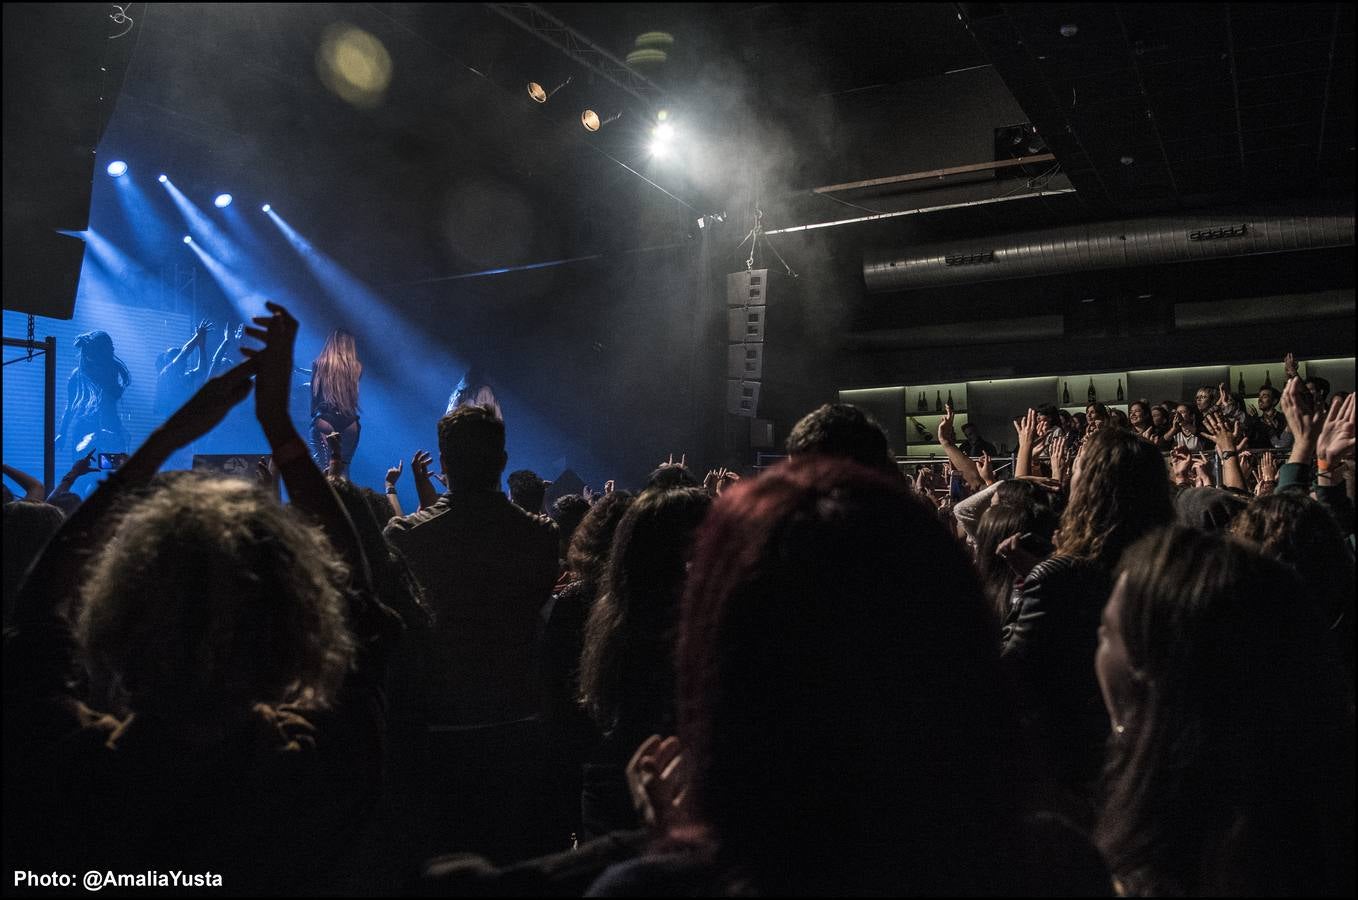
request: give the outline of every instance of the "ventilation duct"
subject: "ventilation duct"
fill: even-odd
[[[1054,229],[932,244],[900,252],[878,252],[865,255],[864,277],[868,291],[875,293],[1231,257],[1349,246],[1354,245],[1354,215],[1351,201],[1347,205],[1329,204],[1301,210],[1258,209],[1194,212],[1063,227]]]

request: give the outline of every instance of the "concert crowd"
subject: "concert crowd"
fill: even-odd
[[[336,331],[310,370],[310,427],[296,425],[296,319],[276,304],[238,332],[240,360],[223,345],[208,361],[204,326],[161,360],[163,422],[83,499],[76,484],[97,472],[89,438],[120,427],[113,411],[127,375],[106,337],[84,336],[61,431],[72,468],[56,486],[6,466],[4,541],[4,855],[12,890],[37,889],[41,872],[214,873],[227,894],[516,896],[885,895],[1354,895],[1354,395],[1335,394],[1286,355],[1287,382],[1244,398],[1223,384],[1119,409],[1018,409],[1007,460],[972,426],[959,436],[949,409],[937,429],[948,461],[903,474],[880,426],[854,406],[833,403],[807,413],[787,437],[787,458],[758,471],[694,470],[670,457],[641,485],[607,484],[551,498],[541,472],[506,472],[506,421],[487,386],[469,372],[437,424],[437,448],[392,463],[383,485],[353,484],[347,463],[361,450],[358,355],[352,335]],[[176,461],[230,417],[253,419],[270,450],[244,477],[184,470]],[[420,508],[403,511],[395,488],[413,479]]]

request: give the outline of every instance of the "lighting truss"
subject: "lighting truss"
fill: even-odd
[[[487,3],[487,8],[524,30],[555,47],[574,61],[589,69],[647,105],[662,105],[663,91],[651,81],[537,5],[529,3]]]

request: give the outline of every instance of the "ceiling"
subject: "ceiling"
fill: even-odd
[[[962,3],[967,27],[1058,156],[1089,209],[1100,211],[1142,211],[1230,200],[1278,198],[1335,187],[1351,191],[1354,165],[1354,6],[1346,3],[1002,4]]]

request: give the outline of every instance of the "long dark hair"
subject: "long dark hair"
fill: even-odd
[[[88,411],[98,407],[102,401],[104,392],[114,388],[120,395],[132,382],[128,366],[114,353],[114,346],[110,335],[102,330],[80,334],[75,341],[78,361],[75,371],[75,392],[69,403],[71,409]]]
[[[329,335],[320,353],[313,363],[312,392],[317,405],[324,403],[349,416],[357,415],[359,411],[359,383],[363,367],[358,357],[354,335],[344,329],[337,329]]]
[[[1129,549],[1120,566],[1124,578],[1119,630],[1132,673],[1128,708],[1120,711],[1124,733],[1110,743],[1104,807],[1096,830],[1096,842],[1127,893],[1143,895],[1353,895],[1354,744],[1351,689],[1310,605],[1286,601],[1304,590],[1294,572],[1233,540],[1176,526],[1148,536]]]
[[[580,671],[581,699],[592,718],[605,733],[622,724],[660,728],[673,714],[674,688],[674,641],[679,605],[693,534],[712,504],[709,496],[698,488],[683,488],[645,491],[633,501],[618,526],[600,594],[589,611]]]
[[[1012,772],[1015,727],[999,667],[998,627],[965,550],[900,480],[841,459],[795,458],[722,494],[701,530],[684,600],[679,651],[680,735],[691,777],[689,795],[702,838],[714,845],[720,870],[736,872],[762,894],[968,893],[995,890],[997,848],[1015,837],[1022,804]]]
[[[1034,533],[1049,541],[1057,524],[1056,516],[1046,507],[999,503],[992,506],[984,511],[977,526],[975,554],[977,568],[985,595],[992,603],[1000,620],[1007,614],[1015,577],[1007,562],[996,554],[996,549],[1001,542],[1015,534]]]
[[[1098,563],[1108,569],[1113,568],[1125,549],[1144,534],[1174,521],[1174,511],[1167,467],[1161,454],[1151,443],[1128,431],[1104,428],[1087,438],[1076,463],[1079,471],[1062,518],[1058,555]]]

